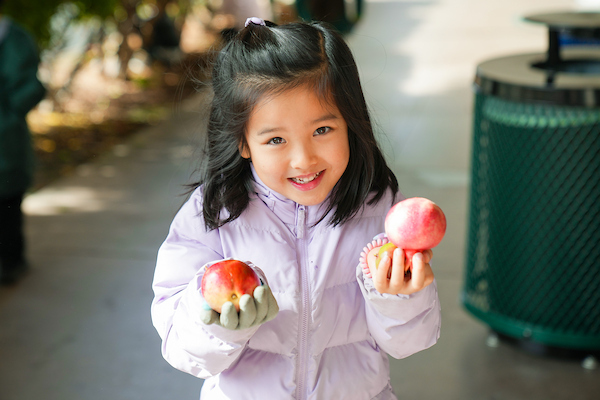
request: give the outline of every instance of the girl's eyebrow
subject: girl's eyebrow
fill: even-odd
[[[312,121],[313,124],[329,120],[335,120],[339,119],[339,117],[331,113],[323,116]]]
[[[339,117],[333,114],[326,114],[312,121],[312,124],[316,124],[324,121],[333,120],[337,120],[341,117]],[[268,127],[266,128],[261,130],[257,132],[257,136],[265,135],[284,130],[284,128],[280,127]]]
[[[257,136],[259,136],[273,133],[278,131],[282,131],[284,129],[280,127],[274,127],[272,128],[266,128],[257,132]]]

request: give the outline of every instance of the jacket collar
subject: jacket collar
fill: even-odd
[[[265,204],[289,227],[298,227],[303,224],[303,219],[307,227],[312,227],[321,217],[326,208],[328,200],[320,204],[312,206],[304,206],[299,204],[266,186],[257,173],[252,163],[250,163],[254,181],[254,191],[259,199]],[[297,231],[299,230],[293,230],[298,237],[304,236]]]

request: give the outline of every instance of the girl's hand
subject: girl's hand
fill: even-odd
[[[380,293],[386,293],[394,295],[399,294],[409,295],[418,292],[433,282],[434,278],[433,272],[429,263],[433,255],[430,249],[414,255],[412,261],[412,267],[405,275],[405,258],[403,249],[395,249],[391,260],[387,253],[384,253],[379,263],[379,268],[374,268],[370,266],[370,270],[375,287]]]

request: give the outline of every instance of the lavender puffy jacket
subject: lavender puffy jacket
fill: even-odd
[[[390,384],[387,353],[396,358],[403,358],[433,345],[440,336],[440,307],[435,283],[411,296],[380,295],[358,265],[359,254],[365,244],[382,231],[386,213],[393,201],[389,196],[373,206],[369,206],[350,222],[333,229],[325,221],[313,226],[320,216],[319,206],[301,206],[267,189],[255,175],[257,193],[253,195],[249,206],[239,218],[223,227],[207,232],[203,226],[200,188],[193,194],[176,216],[165,241],[159,251],[153,286],[155,297],[152,304],[152,320],[161,338],[163,356],[174,367],[206,380],[203,385],[201,399],[396,399]],[[230,331],[215,325],[205,326],[198,317],[203,301],[199,290],[204,264],[229,257],[252,262],[264,271],[280,309],[275,319],[260,326],[239,331]]]

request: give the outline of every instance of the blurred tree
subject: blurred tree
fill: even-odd
[[[154,45],[157,38],[155,34],[155,29],[158,24],[161,30],[162,38],[165,39],[164,35],[166,35],[165,25],[169,27],[174,25],[169,24],[169,20],[166,14],[167,5],[171,3],[177,3],[181,5],[186,5],[191,0],[181,0],[177,1],[169,0],[120,0],[119,5],[117,6],[115,15],[118,22],[118,29],[123,38],[119,51],[120,69],[120,75],[123,79],[127,77],[127,66],[128,62],[136,48],[150,49]],[[170,31],[168,35],[173,35],[177,36],[169,42],[175,46],[179,47],[179,38],[176,31]],[[187,9],[183,7],[179,9]]]
[[[63,103],[71,97],[71,86],[76,75],[94,58],[103,58],[103,44],[107,37],[107,33],[116,31],[121,35],[117,42],[118,76],[122,79],[128,79],[130,61],[138,50],[147,50],[152,60],[169,61],[178,59],[170,55],[178,52],[166,53],[164,49],[170,47],[179,51],[179,33],[172,20],[174,9],[179,16],[190,10],[190,5],[201,0],[14,0],[4,0],[4,4],[0,12],[9,16],[22,25],[34,35],[40,48],[44,50],[43,57],[49,90],[48,97],[53,103],[55,109],[61,109]],[[77,54],[72,60],[72,68],[66,80],[54,81],[54,66],[56,61],[67,48],[73,54],[74,48],[69,46],[73,41],[75,35],[79,45],[76,50]],[[73,29],[83,25],[84,29]]]
[[[64,3],[73,3],[79,10],[78,18],[84,18],[93,16],[97,16],[103,19],[113,15],[119,0],[104,0],[100,1],[88,0],[75,0],[71,1],[61,0],[5,0],[2,12],[12,18],[30,31],[34,36],[41,47],[46,47],[50,41],[51,33],[50,22],[60,5]]]
[[[169,4],[177,4],[177,9],[185,12],[189,7],[191,0],[73,0],[6,0],[2,12],[21,24],[33,34],[41,48],[55,47],[55,50],[60,50],[63,40],[63,36],[66,30],[71,23],[97,17],[103,22],[110,21],[116,24],[118,30],[123,38],[118,52],[120,63],[120,74],[121,78],[127,78],[127,65],[137,47],[150,48],[157,37],[153,35],[155,24],[160,24],[162,30],[168,19],[166,15],[166,9]],[[58,23],[52,24],[53,18],[62,11],[63,16]],[[89,40],[98,40],[97,36]],[[68,6],[69,12],[64,12]],[[103,36],[101,31],[99,37]],[[140,38],[142,42],[138,44]]]

